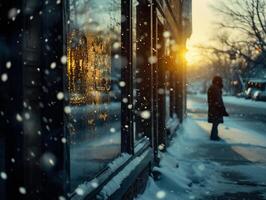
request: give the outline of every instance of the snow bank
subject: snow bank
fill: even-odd
[[[104,186],[99,195],[101,199],[107,199],[116,191],[120,188],[123,181],[124,180],[129,176],[134,169],[136,169],[136,168],[147,155],[149,153],[148,150],[145,153],[141,154],[141,156],[135,158],[122,170],[114,177],[113,177],[111,181],[110,181]]]
[[[153,169],[161,173],[161,180],[155,181],[150,177],[146,190],[143,195],[138,196],[138,200],[162,199],[169,200],[208,199],[218,199],[229,198],[224,196],[227,192],[236,193],[262,192],[261,195],[265,195],[266,179],[266,166],[262,163],[252,161],[253,155],[265,155],[265,135],[264,139],[253,131],[249,133],[245,130],[232,128],[233,133],[230,132],[231,128],[221,127],[221,136],[226,141],[216,142],[210,141],[208,132],[210,131],[209,123],[198,120],[193,120],[188,118],[183,124],[178,132],[178,137],[174,138],[170,146],[165,153],[160,153],[161,160],[160,166]],[[236,149],[240,145],[244,145],[240,152],[240,148]],[[241,138],[237,142],[235,138]],[[203,122],[206,126],[201,126]],[[225,137],[225,131],[228,135]],[[261,152],[257,152],[258,148]]]

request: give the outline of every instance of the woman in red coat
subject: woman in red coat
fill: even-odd
[[[221,123],[223,123],[223,117],[225,116],[229,116],[228,113],[227,113],[223,102],[222,95],[223,82],[221,77],[219,76],[215,76],[212,81],[212,85],[209,87],[208,92],[208,107],[209,105],[208,114],[208,122],[211,123],[212,123],[212,127],[210,139],[213,140],[220,140],[219,136],[218,135],[218,125]]]

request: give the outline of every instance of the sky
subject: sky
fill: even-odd
[[[216,0],[193,0],[192,7],[192,13],[193,23],[192,21],[193,31],[191,37],[188,41],[187,44],[188,51],[186,57],[189,65],[194,65],[202,62],[201,56],[200,55],[200,51],[194,46],[201,44],[205,44],[209,43],[211,38],[213,34],[212,24],[215,17],[213,12],[209,5],[215,1]]]

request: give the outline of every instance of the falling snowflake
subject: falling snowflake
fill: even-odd
[[[157,63],[158,60],[156,56],[152,56],[148,58],[148,60],[150,64],[154,64]]]
[[[71,112],[71,107],[70,106],[66,106],[64,107],[64,111],[66,114],[70,114]]]
[[[7,174],[5,172],[1,172],[0,175],[3,180],[6,180],[7,178]]]
[[[84,194],[84,190],[82,188],[78,188],[74,191],[78,194],[76,195],[83,196]]]
[[[61,142],[65,144],[67,141],[65,137],[63,137],[62,139],[61,137]]]
[[[124,103],[128,103],[128,98],[123,98],[122,101]]]
[[[163,93],[164,95],[164,91],[165,92],[163,88],[159,88],[158,90],[158,94],[162,95]]]
[[[163,35],[165,38],[169,38],[171,34],[169,31],[165,31],[164,33],[163,31]]]
[[[6,82],[8,79],[8,75],[5,73],[4,72],[1,76],[1,78],[2,82]]]
[[[49,159],[49,165],[50,163],[53,167],[55,164],[53,159]]]
[[[98,181],[97,180],[93,180],[91,183],[91,185],[93,188],[97,188],[99,185]]]
[[[19,187],[19,192],[24,195],[27,193],[26,188],[24,187]]]
[[[62,92],[58,92],[57,94],[57,98],[58,100],[62,100],[64,97],[64,93]]]
[[[20,12],[20,9],[15,8],[11,8],[8,12],[8,18],[14,21],[15,21],[15,20],[17,16]]]
[[[55,69],[56,67],[56,62],[52,62],[50,65],[51,70],[52,69]]]
[[[123,81],[120,81],[119,84],[120,87],[125,87],[126,85],[127,84]]]
[[[152,116],[151,115],[150,111],[146,110],[144,111],[142,111],[140,115],[143,119],[148,119]]]
[[[20,114],[16,114],[16,120],[20,122],[23,120],[22,116]]]
[[[63,55],[61,58],[61,62],[62,64],[66,64],[67,62],[67,56]]]
[[[114,50],[115,49],[119,49],[120,47],[120,43],[119,42],[115,42],[113,45]]]
[[[162,151],[163,150],[165,149],[165,145],[164,144],[160,144],[158,147],[158,149]]]
[[[29,120],[30,119],[30,115],[27,111],[25,114],[24,112],[25,119]]]
[[[65,200],[67,199],[63,196],[59,196],[58,199],[59,200]]]
[[[160,192],[159,190],[156,194],[156,197],[159,199],[163,199],[167,196],[166,195],[165,191],[160,190]]]
[[[11,61],[7,61],[9,62],[6,62],[6,68],[9,69],[10,69],[12,65]]]
[[[110,128],[110,132],[113,133],[117,132],[116,131],[115,128]]]
[[[49,171],[49,170],[53,169],[53,168],[56,164],[57,160],[55,156],[56,155],[54,155],[51,153],[48,152],[44,153],[41,157],[40,161],[41,161],[40,163],[43,170]]]

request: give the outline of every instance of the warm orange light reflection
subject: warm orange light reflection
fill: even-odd
[[[192,64],[193,62],[194,57],[193,56],[190,51],[186,51],[184,54],[184,58],[187,64]]]

